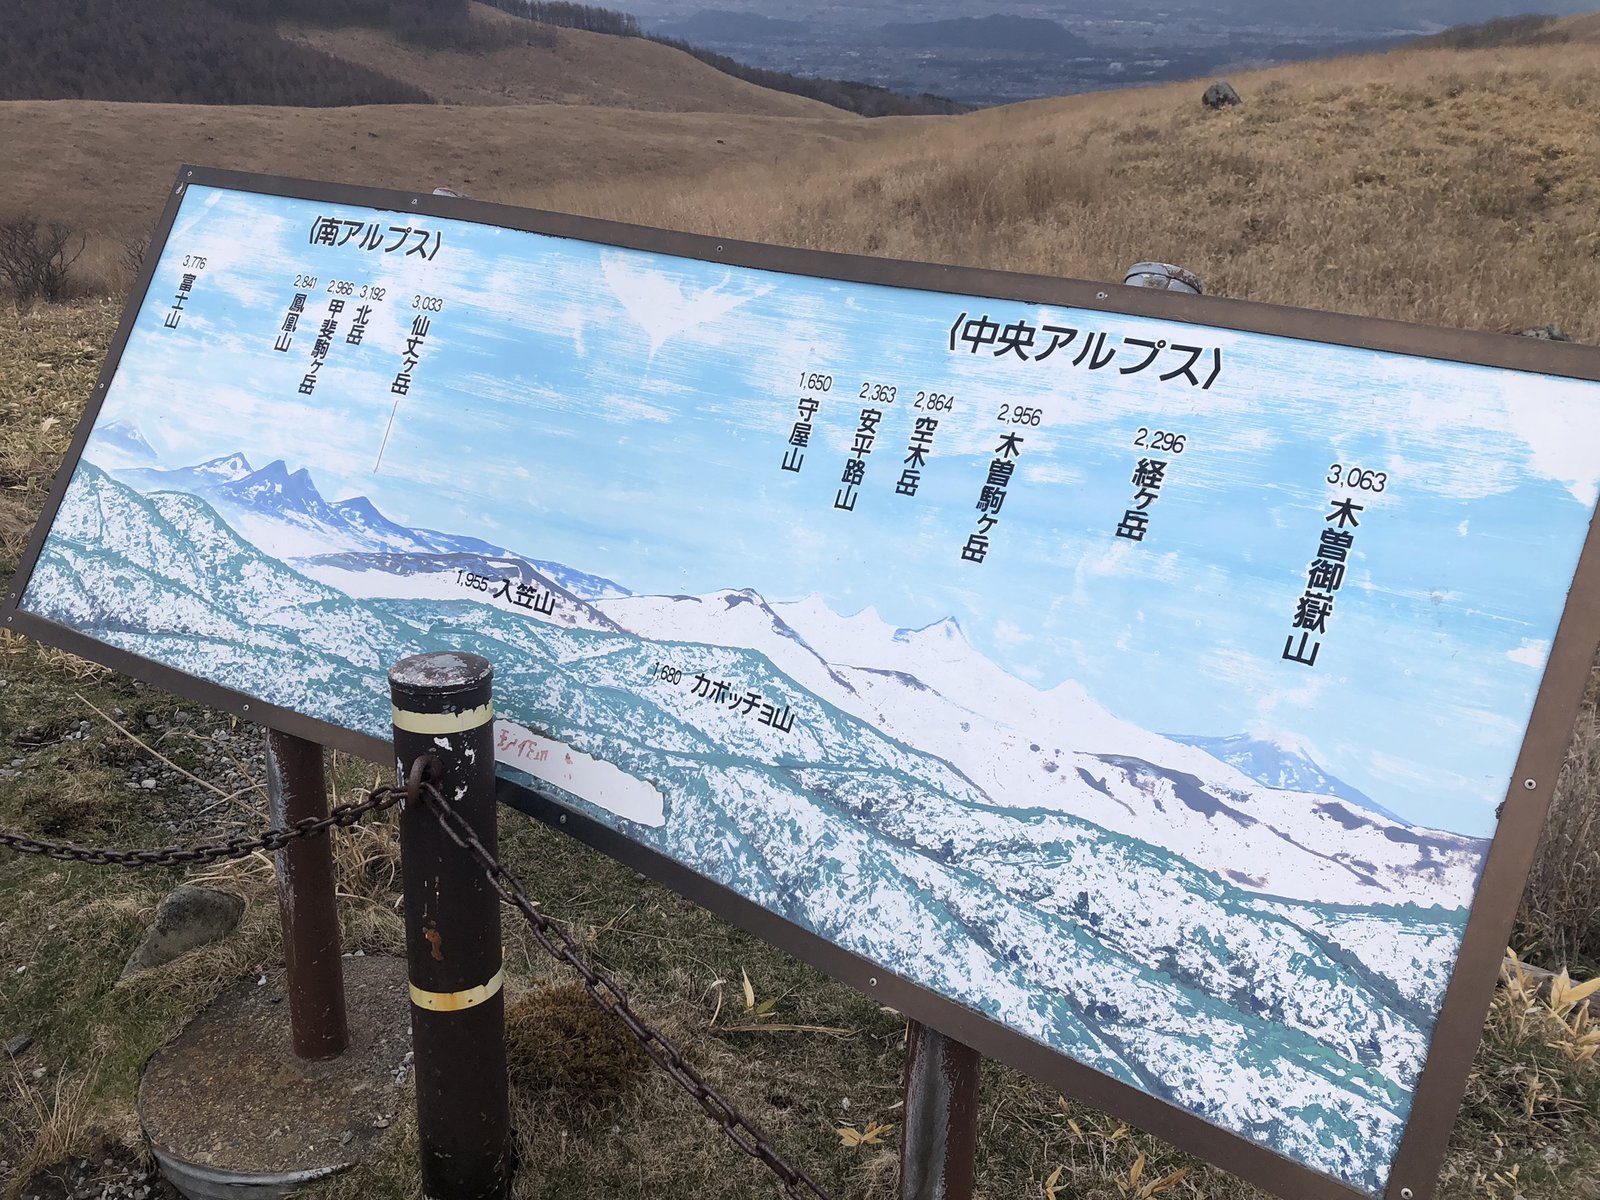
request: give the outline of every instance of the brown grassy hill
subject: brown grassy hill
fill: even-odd
[[[428,49],[401,40],[386,30],[354,27],[283,26],[283,36],[333,56],[414,85],[442,103],[480,105],[562,104],[607,106],[655,111],[700,112],[852,119],[852,115],[830,105],[752,85],[725,74],[676,49],[638,38],[624,38],[534,24],[482,4],[473,4],[472,20],[518,42],[479,52]]]
[[[781,156],[799,152],[831,158],[831,148],[890,127],[846,116],[813,118],[653,112],[586,106],[457,107],[396,105],[313,109],[135,104],[89,101],[15,101],[0,104],[0,145],[19,148],[10,170],[0,174],[0,216],[25,210],[62,219],[92,236],[86,263],[95,280],[115,288],[122,241],[148,233],[183,162],[317,179],[419,190],[446,185],[483,199],[500,200],[558,181],[584,180],[594,189],[623,188],[628,196],[665,195],[732,163],[772,170]]]
[[[1149,258],[1178,261],[1201,273],[1218,293],[1243,298],[1477,328],[1518,328],[1554,321],[1584,340],[1600,340],[1600,43],[1578,35],[1600,33],[1600,15],[1573,20],[1571,39],[1545,45],[1472,51],[1429,49],[1303,64],[1233,76],[1246,103],[1218,114],[1202,109],[1199,83],[1032,102],[952,118],[901,122],[889,136],[862,141],[823,163],[810,159],[712,177],[671,193],[594,188],[575,182],[512,193],[511,200],[732,237],[1095,279],[1120,279],[1127,264]]]
[[[1593,13],[1563,18],[1557,22],[1556,28],[1572,40],[1600,41],[1600,13]]]
[[[0,180],[0,212],[33,206],[118,237],[146,229],[177,163],[183,160],[401,187],[456,186],[477,196],[765,241],[1112,280],[1132,261],[1153,257],[1186,263],[1223,295],[1470,327],[1511,329],[1554,321],[1585,340],[1600,340],[1600,140],[1594,133],[1600,98],[1600,16],[1571,20],[1573,35],[1560,43],[1482,50],[1418,49],[1236,75],[1245,105],[1219,114],[1201,109],[1197,83],[1034,102],[957,117],[876,121],[635,112],[595,107],[372,108],[322,111],[74,104],[0,104],[0,144],[23,146],[19,169]]]

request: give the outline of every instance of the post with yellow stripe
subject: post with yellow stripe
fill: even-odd
[[[428,1200],[499,1200],[507,1194],[511,1173],[500,910],[498,899],[471,856],[453,842],[424,802],[408,803],[399,820],[422,1180]],[[490,853],[497,853],[494,777],[492,665],[480,656],[448,652],[409,656],[390,670],[396,764],[403,781],[418,758],[431,755],[435,762],[428,775]]]

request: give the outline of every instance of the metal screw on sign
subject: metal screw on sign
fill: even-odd
[[[425,781],[442,795],[492,857],[497,848],[491,663],[471,654],[437,653],[407,657],[389,671],[396,763],[413,765],[409,796],[400,819],[401,859],[423,1193],[441,1200],[499,1200],[508,1190],[511,1175],[500,900],[469,851],[451,838],[415,790]]]
[[[1528,790],[1536,790],[1537,786],[1537,782],[1532,777],[1524,780],[1523,786]]]
[[[1413,1200],[1414,1194],[1413,1190],[1408,1187],[1401,1189],[1400,1194],[1401,1200]]]

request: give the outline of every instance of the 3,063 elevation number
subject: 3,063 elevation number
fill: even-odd
[[[1342,484],[1349,488],[1380,493],[1386,490],[1387,474],[1356,467],[1346,467],[1336,462],[1330,466],[1326,482],[1335,485]]]

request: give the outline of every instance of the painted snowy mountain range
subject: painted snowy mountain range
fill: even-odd
[[[134,468],[116,472],[119,478],[141,492],[172,491],[201,496],[260,550],[277,558],[296,559],[319,553],[344,553],[461,556],[482,561],[516,558],[509,550],[475,538],[403,527],[385,517],[366,496],[330,502],[321,495],[307,470],[289,471],[283,460],[275,460],[257,471],[240,452],[181,469]],[[553,563],[533,561],[530,565],[573,594],[589,600],[624,595],[628,592],[613,582]]]
[[[1315,761],[1311,750],[1292,737],[1283,735],[1253,736],[1243,734],[1225,737],[1205,737],[1185,735],[1168,735],[1172,740],[1197,747],[1271,788],[1332,796],[1394,822],[1404,823],[1402,818],[1355,788],[1333,776]]]
[[[238,454],[180,471],[124,470],[119,481],[85,461],[71,484],[23,606],[143,656],[347,727],[387,735],[386,665],[421,649],[470,649],[496,662],[498,707],[525,734],[600,764],[660,800],[655,809],[610,811],[607,794],[573,789],[560,797],[797,924],[1103,1071],[1375,1194],[1385,1183],[1373,1166],[1398,1142],[1486,845],[1388,817],[1310,762],[1262,781],[1263,754],[1156,735],[1110,715],[1073,683],[1040,693],[977,654],[954,622],[897,630],[870,611],[843,618],[817,597],[771,604],[749,589],[690,596],[634,596],[612,581],[476,540],[396,525],[364,499],[324,501],[307,473],[276,463],[257,471]],[[462,571],[507,581],[498,595],[462,591]],[[517,605],[518,587],[552,598],[548,613]]]

